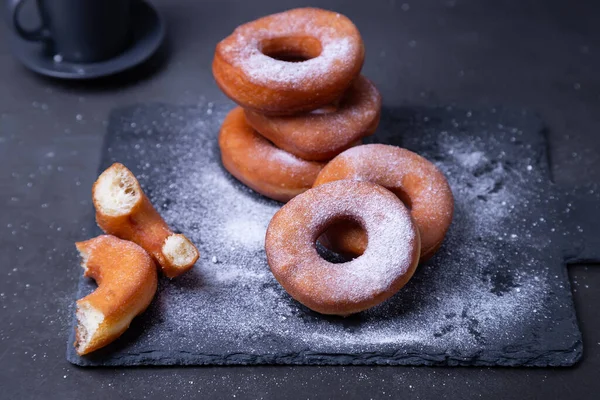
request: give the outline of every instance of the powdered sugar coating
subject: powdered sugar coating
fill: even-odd
[[[412,275],[418,259],[419,243],[418,234],[408,211],[393,194],[377,185],[365,182],[337,181],[308,191],[296,197],[280,209],[271,220],[267,231],[265,247],[270,268],[276,278],[292,296],[313,310],[328,314],[346,315],[372,307],[395,293]],[[332,223],[341,218],[356,220],[363,227],[369,236],[369,245],[361,256],[345,263],[333,264],[323,259],[316,251],[315,240]]]
[[[268,160],[282,164],[282,169],[289,169],[293,175],[293,169],[305,165],[307,160],[304,160],[292,154],[273,145],[267,141],[261,140],[261,144],[259,145],[261,150],[257,152],[256,157],[260,157],[264,160]]]
[[[279,147],[306,160],[328,160],[350,147],[355,142],[366,136],[373,134],[378,125],[381,109],[381,96],[373,83],[363,76],[359,76],[352,84],[340,102],[329,112],[316,112],[285,116],[270,116],[249,110],[244,111],[248,122],[260,133]]]
[[[219,44],[218,50],[224,59],[232,66],[241,70],[253,82],[260,85],[278,87],[283,86],[287,87],[313,89],[321,82],[331,81],[334,76],[354,70],[358,62],[362,63],[362,42],[354,25],[344,16],[329,11],[307,8],[292,10],[264,17],[240,26],[227,38]],[[272,58],[262,53],[262,41],[287,37],[314,37],[320,42],[322,50],[320,55],[304,62],[292,63]],[[334,24],[327,24],[329,18],[336,19]]]
[[[445,235],[451,223],[454,209],[452,192],[444,176],[431,162],[411,151],[394,146],[379,144],[369,144],[352,148],[342,153],[329,162],[319,175],[314,186],[341,179],[348,179],[373,182],[381,185],[395,192],[400,191],[410,199],[411,213],[421,233],[421,257],[429,257],[439,246]],[[344,243],[344,239],[340,239],[340,246],[347,251],[360,253],[361,244],[352,242],[359,242],[357,236],[365,235],[360,232],[350,232],[347,236],[348,243]]]
[[[275,146],[252,129],[247,123],[242,109],[238,106],[228,114],[224,121],[219,134],[219,144],[221,151],[221,158],[226,169],[238,179],[261,194],[279,201],[286,201],[298,194],[310,188],[325,163],[303,160]]]

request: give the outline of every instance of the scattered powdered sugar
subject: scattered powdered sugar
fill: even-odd
[[[225,265],[216,269],[208,269],[203,276],[206,280],[208,285],[211,285],[219,287],[228,284],[239,284],[240,282],[249,283],[259,283],[264,282],[266,271],[261,272],[251,271],[246,271],[238,266]]]
[[[485,157],[484,153],[481,151],[464,152],[465,149],[455,149],[450,145],[448,150],[448,154],[453,155],[456,160],[463,166],[467,168],[471,169],[479,165],[488,161]]]
[[[200,363],[314,362],[403,363],[411,364],[487,362],[493,364],[511,364],[511,355],[498,359],[516,346],[531,356],[532,364],[543,364],[563,349],[571,354],[576,336],[566,338],[564,332],[574,332],[572,305],[555,299],[569,299],[568,280],[557,238],[561,227],[543,156],[543,142],[536,133],[537,125],[523,127],[524,134],[511,142],[512,128],[478,125],[500,115],[474,112],[466,122],[453,120],[458,111],[437,109],[384,110],[380,131],[370,140],[405,147],[433,161],[447,176],[455,198],[455,216],[442,248],[429,262],[418,267],[413,279],[393,297],[376,307],[348,318],[328,317],[310,311],[291,298],[277,282],[267,266],[263,238],[268,223],[281,204],[259,196],[232,178],[221,166],[216,139],[219,127],[230,105],[216,104],[210,117],[204,111],[205,107],[146,106],[129,109],[114,117],[110,129],[119,133],[110,137],[107,162],[120,161],[134,171],[152,201],[170,225],[188,236],[198,247],[202,256],[193,270],[172,281],[161,279],[156,299],[146,313],[134,321],[141,333],[115,351],[139,354],[142,361],[161,364],[166,361],[145,355],[159,352],[171,360]],[[340,354],[337,361],[322,355]],[[404,238],[402,231],[389,235]],[[343,285],[352,285],[350,277]],[[109,361],[119,365],[119,358]]]
[[[479,231],[488,230],[492,233],[498,231],[497,224],[506,220],[511,212],[523,200],[519,192],[515,190],[514,183],[521,184],[522,177],[519,171],[508,171],[502,161],[507,155],[499,154],[500,158],[491,159],[480,150],[483,144],[478,140],[468,142],[449,134],[448,132],[440,132],[438,146],[458,168],[464,171],[459,174],[450,170],[449,180],[452,185],[462,191],[461,195],[470,204],[471,210],[470,218],[478,220],[477,226]],[[517,182],[512,182],[506,178],[512,175]],[[524,187],[518,189],[522,192],[528,189]]]
[[[263,219],[259,220],[253,219],[250,215],[247,220],[241,219],[238,215],[234,215],[223,221],[224,235],[237,244],[246,247],[256,247],[264,244],[264,240],[267,227],[267,222]]]

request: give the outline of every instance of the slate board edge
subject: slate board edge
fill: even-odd
[[[88,360],[84,357],[74,356],[74,351],[67,355],[68,361],[75,365],[84,367],[103,366],[127,366],[146,365],[150,366],[183,365],[191,366],[214,365],[376,365],[403,366],[474,366],[537,367],[560,366],[566,367],[574,365],[582,357],[582,341],[576,340],[572,351],[563,351],[549,352],[541,356],[534,358],[526,353],[518,353],[515,358],[506,357],[506,352],[498,352],[497,356],[487,357],[455,357],[442,354],[425,358],[415,355],[405,355],[399,356],[379,354],[326,354],[306,352],[283,356],[246,354],[233,354],[225,356],[186,352],[170,352],[157,351],[140,354],[125,354],[120,357],[114,357],[110,360],[97,362]],[[529,358],[528,362],[524,363],[517,361]],[[127,358],[127,364],[122,362],[122,358]]]
[[[581,185],[563,189],[563,207],[572,206],[574,217],[565,215],[565,219],[571,226],[571,231],[578,232],[578,227],[582,228],[577,242],[569,249],[565,249],[565,263],[569,265],[572,264],[600,263],[600,235],[597,234],[597,228],[600,224],[600,220],[593,217],[600,215],[600,185],[593,183],[585,185]]]

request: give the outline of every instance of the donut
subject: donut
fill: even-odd
[[[424,158],[408,150],[394,146],[379,144],[369,144],[352,148],[340,154],[328,163],[318,176],[314,185],[318,186],[334,181],[347,179],[373,182],[385,187],[394,193],[410,208],[412,216],[420,232],[421,242],[421,262],[429,259],[440,247],[452,221],[454,205],[452,192],[445,177],[437,167]],[[324,235],[322,242],[325,246],[341,253],[352,254],[361,254],[367,247],[367,238],[364,231],[356,226],[338,225]]]
[[[311,188],[318,174],[325,164],[321,162],[306,161],[276,147],[270,142],[257,133],[246,121],[243,109],[238,106],[227,115],[221,127],[219,135],[219,142],[223,166],[237,179],[255,191],[265,196],[282,202],[286,202],[297,195]]]
[[[120,163],[115,163],[101,174],[93,186],[92,192],[93,202],[96,212],[96,220],[98,225],[105,233],[116,236],[122,239],[133,241],[147,251],[159,264],[164,275],[170,278],[178,276],[192,268],[199,257],[199,252],[192,242],[183,235],[173,233],[146,196],[133,173]]]
[[[306,160],[322,161],[331,159],[343,151],[351,147],[352,143],[374,133],[378,125],[381,112],[381,97],[375,86],[363,76],[359,76],[353,83],[339,103],[331,112],[315,112],[290,116],[270,116],[249,110],[245,111],[247,121],[253,128],[280,148]]]
[[[226,95],[242,107],[269,115],[287,115],[314,110],[333,102],[343,94],[360,72],[364,59],[364,46],[359,31],[347,17],[337,13],[315,8],[298,8],[264,17],[240,26],[229,36],[217,44],[212,66],[213,74],[218,85]]]
[[[345,316],[365,310],[386,300],[403,287],[413,275],[419,260],[420,245],[419,234],[408,210],[396,196],[385,188],[372,183],[346,180],[333,182],[311,189],[293,199],[281,208],[271,220],[266,233],[265,247],[268,263],[275,278],[292,297],[312,310],[320,313]],[[341,221],[352,221],[360,225],[368,234],[369,242],[362,255],[346,263],[333,264],[325,260],[317,253],[315,242],[328,227]]]
[[[157,290],[157,269],[150,255],[139,246],[129,241],[119,239],[110,235],[103,235],[86,241],[75,243],[82,260],[81,265],[84,270],[84,276],[94,279],[98,286],[93,292],[76,302],[76,340],[74,344],[78,355],[84,355],[103,347],[117,339],[129,326],[133,318],[143,312],[150,304]]]

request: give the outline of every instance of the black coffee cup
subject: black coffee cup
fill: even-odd
[[[131,3],[138,0],[36,0],[41,22],[40,27],[31,31],[23,28],[19,21],[20,11],[26,0],[9,0],[9,6],[15,31],[25,40],[46,42],[56,61],[62,60],[79,63],[90,63],[109,59],[123,52],[131,42]]]

